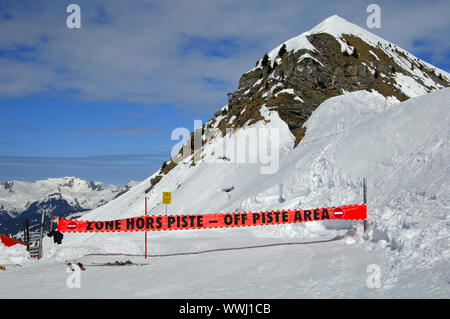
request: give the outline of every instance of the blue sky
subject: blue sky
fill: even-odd
[[[159,168],[170,156],[171,147],[175,144],[170,139],[172,130],[177,127],[193,129],[191,115],[182,110],[175,109],[169,105],[160,105],[150,108],[145,104],[90,101],[79,101],[71,99],[40,96],[19,98],[11,98],[0,101],[2,116],[0,123],[0,150],[0,175],[6,180],[14,179],[31,181],[51,177],[72,176],[122,185],[133,179],[139,180]],[[196,113],[200,119],[202,114]]]
[[[240,1],[236,0],[108,1],[0,1],[0,181],[15,179],[30,181],[52,177],[72,176],[109,183],[124,184],[131,180],[142,180],[159,168],[164,160],[169,160],[171,147],[178,142],[170,139],[172,130],[178,127],[192,129],[195,118],[207,121],[227,100],[226,94],[237,89],[239,77],[254,66],[256,61],[278,44],[311,28],[329,16],[337,14],[363,27],[368,15],[365,8],[374,1],[310,1],[282,0]],[[375,1],[382,9],[382,28],[370,30],[446,71],[450,70],[450,24],[447,15],[450,10],[450,1]],[[77,2],[81,8],[82,28],[78,30],[66,28],[66,5]]]

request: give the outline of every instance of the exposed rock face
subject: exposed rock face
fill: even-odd
[[[287,41],[274,49],[257,62],[255,67],[240,78],[238,88],[229,99],[228,104],[216,113],[211,120],[207,122],[200,133],[205,143],[209,138],[214,138],[214,134],[203,136],[205,128],[217,128],[223,136],[228,129],[237,129],[265,120],[260,111],[263,106],[278,112],[281,119],[286,122],[295,138],[294,146],[298,145],[305,133],[303,125],[315,109],[329,97],[359,90],[374,90],[387,97],[394,97],[400,101],[449,86],[450,82],[450,75],[415,57],[406,51],[337,16],[332,16],[311,30]],[[177,164],[170,161],[157,175],[147,192]],[[194,152],[193,141],[194,133],[191,133],[191,148]]]
[[[303,124],[309,117],[316,107],[329,97],[358,90],[375,90],[384,95],[396,97],[399,101],[403,101],[410,97],[401,89],[400,84],[396,80],[396,75],[401,74],[417,82],[428,92],[443,87],[449,87],[449,80],[443,76],[439,77],[433,69],[403,54],[403,59],[407,61],[412,69],[406,69],[384,51],[389,50],[401,56],[402,52],[395,48],[374,47],[354,35],[342,35],[349,46],[354,48],[351,53],[341,51],[341,45],[333,36],[324,33],[307,36],[308,41],[318,50],[314,52],[305,49],[301,49],[295,52],[287,52],[282,56],[278,56],[272,65],[255,69],[243,75],[239,82],[239,88],[234,94],[228,105],[228,111],[225,117],[221,118],[222,123],[228,123],[233,115],[237,118],[230,126],[239,128],[247,119],[256,120],[258,106],[266,105],[269,109],[278,111],[279,115],[288,125],[296,137],[295,146],[300,141],[304,133],[302,129]],[[435,85],[429,86],[420,78],[415,79],[411,71],[416,68],[420,69]],[[287,89],[292,89],[287,93],[276,94]],[[219,124],[223,131],[224,126]],[[239,114],[243,109],[245,113]]]

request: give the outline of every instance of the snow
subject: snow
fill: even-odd
[[[386,43],[387,41],[376,35],[356,25],[337,15],[333,15],[323,21],[310,30],[311,35],[312,34],[327,33],[336,37],[336,38],[340,38],[344,34],[351,34],[358,37],[371,44],[376,46],[378,42],[382,43]]]
[[[303,55],[298,58],[297,63],[299,63],[305,59],[309,59],[313,60],[319,64],[323,67],[325,66],[320,62],[320,61],[313,57],[308,53],[304,53]]]
[[[321,245],[321,250],[317,251],[317,246],[295,245],[231,251],[220,251],[202,254],[183,256],[154,257],[147,261],[148,266],[110,267],[92,267],[86,266],[87,270],[81,273],[80,289],[68,289],[65,283],[69,275],[64,264],[42,263],[39,269],[39,276],[33,273],[30,266],[25,266],[21,269],[13,269],[8,273],[0,274],[3,287],[15,287],[7,293],[9,298],[38,298],[44,296],[48,298],[158,298],[318,298],[337,298],[364,297],[371,294],[377,296],[378,291],[371,291],[366,288],[366,264],[361,262],[361,257],[365,257],[372,262],[378,262],[381,258],[368,252],[360,252],[352,246],[342,244],[337,246],[326,243]],[[113,259],[100,256],[85,257],[85,263],[132,259],[132,257],[117,257]],[[348,276],[352,276],[352,287],[348,289],[343,288],[349,286]],[[133,261],[146,263],[145,259],[135,257]],[[13,279],[20,274],[21,280],[14,283]],[[321,270],[313,265],[322,264]],[[273,268],[278,265],[287,265],[279,268]],[[275,275],[277,282],[272,281]]]
[[[276,93],[275,96],[276,97],[281,94],[285,93],[289,94],[294,95],[294,98],[293,99],[301,102],[304,103],[304,102],[300,97],[296,95],[293,89],[289,88],[290,89],[284,89]]]
[[[259,79],[254,83],[253,87],[260,85],[262,83],[263,79]]]
[[[274,62],[277,58],[279,50],[283,44],[286,45],[286,50],[296,52],[300,50],[308,50],[299,58],[299,62],[307,57],[314,60],[323,66],[321,62],[310,54],[317,51],[315,47],[308,41],[307,37],[314,34],[326,33],[331,35],[340,43],[342,52],[353,53],[354,48],[345,41],[342,35],[352,35],[358,37],[370,45],[378,48],[382,50],[407,72],[411,73],[411,77],[397,72],[395,78],[398,84],[397,87],[405,94],[409,97],[416,97],[424,94],[428,92],[426,86],[434,90],[443,88],[441,84],[436,83],[417,67],[411,71],[411,61],[425,65],[430,70],[435,70],[435,74],[440,74],[450,82],[450,77],[449,73],[430,64],[416,57],[409,52],[367,30],[356,25],[337,15],[333,15],[321,22],[310,30],[299,35],[283,43],[271,50],[268,54],[273,67]],[[262,58],[255,68],[251,69],[249,72],[261,67]],[[368,51],[378,60],[380,59],[372,50]],[[424,85],[417,83],[418,80],[422,81]],[[373,70],[371,66],[368,67]]]
[[[420,84],[412,78],[403,74],[404,73],[397,72],[395,75],[395,87],[400,90],[408,96],[418,96],[426,94],[427,92],[426,88]]]
[[[380,60],[378,56],[371,50],[369,50],[369,53],[373,55],[377,60]]]
[[[375,47],[382,49],[387,54],[394,59],[396,63],[406,70],[410,70],[411,64],[409,61],[395,51],[396,50],[400,53],[402,53],[411,60],[420,62],[425,65],[430,69],[436,69],[437,74],[441,73],[445,78],[450,79],[450,74],[443,70],[439,69],[432,65],[422,60],[418,59],[409,52],[382,38],[336,15],[335,15],[328,18],[309,31],[310,34],[327,33],[334,36],[341,45],[342,52],[347,51],[350,55],[354,50],[349,48],[348,44],[343,40],[342,35],[349,34],[360,38],[367,43]],[[425,85],[434,87],[437,85],[427,77],[424,73],[419,70],[412,71],[414,76],[421,79]],[[369,52],[379,60],[379,58],[371,51]],[[419,95],[406,95],[414,97]],[[435,87],[439,89],[443,87]]]
[[[422,80],[425,85],[438,89],[443,87],[436,84],[424,73],[416,68],[414,71],[409,71],[411,67],[410,61],[417,61],[425,65],[430,69],[435,69],[438,75],[440,72],[444,78],[450,79],[450,74],[422,60],[418,59],[409,52],[358,26],[336,15],[328,18],[309,31],[311,34],[326,33],[333,35],[340,44],[342,52],[347,51],[350,55],[353,51],[341,36],[345,34],[349,34],[358,37],[367,43],[375,47],[379,47],[399,65],[404,69],[412,73],[415,78]],[[401,73],[396,73],[396,79],[401,86],[400,88],[408,97],[415,97],[427,93],[426,89],[412,78],[406,76]],[[371,51],[369,51],[378,61],[380,59]],[[409,58],[409,60],[402,56],[400,53]],[[408,88],[403,88],[404,83]]]
[[[16,245],[9,247],[4,246],[0,241],[0,265],[17,264],[22,264],[29,260],[29,255],[27,251],[26,252],[26,247],[22,245]]]
[[[315,47],[308,41],[306,37],[309,34],[306,32],[300,35],[289,40],[280,45],[275,48],[268,54],[271,61],[273,61],[277,57],[278,53],[284,43],[286,46],[286,51],[288,52],[293,51],[295,52],[301,49],[304,49],[312,51],[316,51]]]
[[[287,126],[275,113],[263,107],[262,114],[269,122],[262,121],[212,141],[204,147],[202,162],[194,166],[180,163],[149,192],[149,214],[164,214],[165,208],[160,204],[162,191],[172,191],[173,204],[168,208],[169,214],[210,213],[297,208],[311,208],[362,202],[361,178],[366,177],[368,184],[369,230],[363,237],[359,221],[309,222],[300,224],[220,229],[156,232],[148,232],[151,259],[143,260],[144,233],[66,234],[62,245],[56,247],[46,238],[45,258],[41,262],[23,261],[23,267],[1,274],[1,286],[10,291],[10,296],[32,298],[39,291],[39,297],[90,298],[274,298],[380,298],[448,298],[450,294],[448,283],[450,250],[448,244],[450,203],[448,153],[450,129],[449,107],[450,89],[444,89],[399,103],[392,100],[385,109],[385,97],[375,92],[358,91],[331,98],[320,105],[305,124],[307,134],[297,147],[293,148],[294,139]],[[234,150],[228,148],[237,136],[244,137],[253,129],[278,129],[278,136],[272,135],[270,141],[279,141],[279,169],[273,174],[261,174],[261,168],[268,163],[239,163]],[[87,220],[105,220],[144,215],[144,190],[149,186],[150,177],[125,194],[84,216]],[[131,259],[136,262],[148,262],[148,266],[112,267],[90,267],[82,274],[82,289],[68,289],[65,283],[67,275],[63,261],[77,258],[86,263]],[[373,290],[367,285],[369,265],[380,267],[381,287]],[[219,250],[281,243],[291,244],[232,250]],[[318,242],[346,234],[343,239],[329,242]],[[90,254],[135,254],[140,256],[89,255]],[[220,155],[228,156],[230,161],[216,160]],[[235,187],[228,195],[221,190]],[[31,269],[39,271],[39,276],[33,275]],[[24,288],[30,281],[32,287]]]
[[[289,52],[293,51],[294,52],[303,49],[313,52],[317,51],[313,45],[308,41],[307,36],[311,34],[309,32],[305,32],[297,36],[292,38],[281,44],[273,49],[268,53],[269,61],[271,61],[271,65],[273,68],[274,62],[281,63],[281,59],[278,56],[278,52],[284,44],[286,47],[286,51]],[[261,62],[262,64],[262,58],[257,64],[255,68],[251,69],[249,72],[262,67]]]

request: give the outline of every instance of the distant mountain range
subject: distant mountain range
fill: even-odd
[[[45,210],[48,221],[52,216],[70,217],[81,217],[83,213],[101,206],[123,194],[138,182],[131,182],[124,186],[108,185],[98,182],[88,181],[74,177],[64,177],[62,178],[53,178],[33,182],[13,181],[8,181],[0,185],[0,233],[9,234],[15,234],[21,231],[24,219],[29,218],[32,230],[37,229],[41,218],[41,212]]]

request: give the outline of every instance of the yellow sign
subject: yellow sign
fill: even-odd
[[[163,192],[163,198],[162,203],[165,204],[171,204],[171,192]]]

